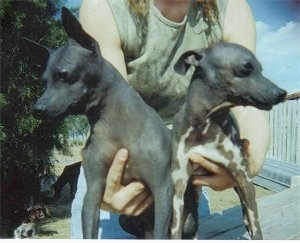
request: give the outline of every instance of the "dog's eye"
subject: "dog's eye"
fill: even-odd
[[[56,75],[56,80],[58,80],[58,81],[66,83],[71,84],[75,83],[77,79],[73,76],[70,76],[68,72],[66,71],[59,71],[61,72],[57,72]]]
[[[243,67],[241,67],[235,72],[236,76],[241,77],[241,78],[249,76],[253,71],[254,69],[253,65],[249,62],[246,63],[241,66]]]
[[[69,74],[65,71],[59,71],[61,72],[57,72],[57,80],[64,81],[67,79],[68,75]]]
[[[65,81],[70,84],[74,84],[77,80],[78,79],[72,76],[70,77],[68,77]]]

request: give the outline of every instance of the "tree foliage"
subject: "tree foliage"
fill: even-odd
[[[1,49],[0,57],[1,65],[1,89],[0,98],[1,120],[0,126],[1,170],[1,196],[2,200],[1,209],[1,218],[3,215],[3,194],[9,194],[20,188],[13,188],[23,183],[25,178],[30,181],[39,180],[42,175],[47,175],[51,173],[52,165],[49,161],[44,159],[51,156],[54,147],[68,153],[67,139],[68,135],[68,125],[62,121],[50,124],[43,121],[33,116],[32,107],[42,93],[43,87],[40,78],[42,68],[39,64],[39,53],[34,53],[26,44],[22,37],[28,38],[55,49],[65,41],[66,37],[61,25],[59,17],[61,7],[64,3],[64,0],[38,0],[16,1],[0,0]],[[21,171],[22,178],[11,178]]]
[[[70,138],[74,141],[71,141],[75,144],[80,145],[82,144],[82,140],[80,141],[76,138],[80,137],[81,139],[86,137],[88,133],[89,128],[89,124],[87,119],[85,116],[81,115],[82,116],[70,116],[65,119],[66,125],[68,130],[69,138]]]

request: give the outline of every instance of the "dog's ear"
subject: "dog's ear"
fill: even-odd
[[[47,217],[51,217],[51,214],[49,208],[45,205],[43,203],[43,209],[44,207],[45,214]]]
[[[48,61],[50,55],[53,51],[53,50],[39,43],[29,39],[25,37],[22,37],[21,46],[21,48],[26,54],[28,56],[32,59],[34,63],[41,65],[42,68],[45,68]]]
[[[178,73],[182,75],[184,75],[187,71],[191,65],[196,67],[200,67],[201,60],[202,60],[204,56],[204,53],[201,48],[201,50],[194,50],[188,51],[183,54],[182,55],[175,64],[174,66],[174,70]]]
[[[33,210],[33,206],[31,206],[26,209],[28,213],[29,212]]]
[[[96,55],[100,54],[100,50],[97,41],[95,40],[88,34],[84,31],[80,23],[74,15],[65,7],[63,7],[62,10],[62,22],[65,30],[69,38],[73,39],[74,40],[83,47],[91,51]]]

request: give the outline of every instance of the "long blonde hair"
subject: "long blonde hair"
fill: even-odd
[[[149,12],[150,0],[128,0],[128,8],[133,20],[134,21],[136,26],[143,26],[143,28],[137,28],[137,32],[138,38],[142,44],[143,43],[145,42],[147,37],[148,31],[147,17]],[[204,21],[208,24],[209,29],[209,33],[211,32],[211,28],[214,23],[217,23],[219,26],[219,15],[217,6],[215,0],[196,0],[196,3],[199,4],[202,9],[203,13],[203,17]],[[140,45],[141,48],[143,48],[143,45]]]
[[[203,10],[204,18],[210,22],[218,19],[219,16],[218,11],[215,0],[196,0],[197,3],[201,6]],[[149,6],[150,0],[128,0],[129,10],[130,8],[131,12],[141,17],[147,15],[149,8]]]

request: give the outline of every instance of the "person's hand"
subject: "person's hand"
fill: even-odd
[[[227,172],[224,168],[204,158],[198,153],[192,153],[189,158],[192,163],[194,163],[199,166],[206,170],[210,174],[196,175],[192,175],[192,181],[193,185],[198,186],[207,186],[211,188],[216,191],[221,191],[235,186],[235,183],[233,179]]]
[[[116,154],[108,173],[106,182],[106,186],[102,204],[101,203],[101,208],[103,209],[121,214],[132,215],[136,216],[140,214],[147,208],[152,204],[153,200],[151,193],[145,186],[142,182],[138,181],[131,182],[127,186],[122,185],[123,176],[127,161],[128,157],[128,151],[125,149],[121,149]]]

